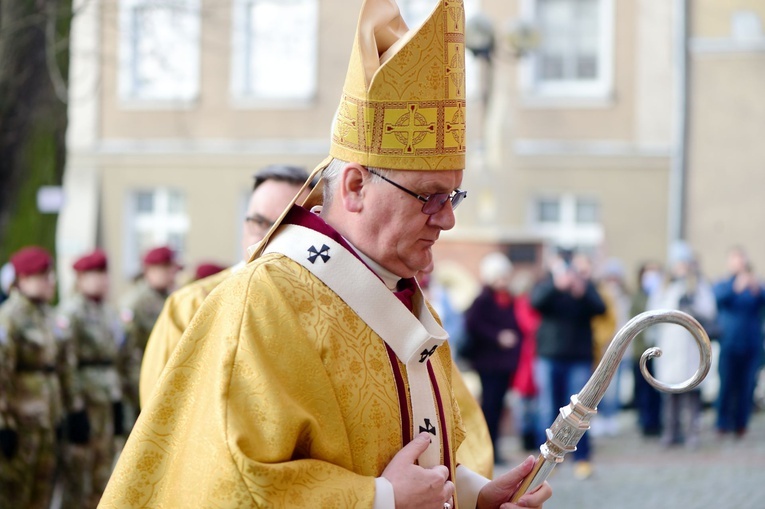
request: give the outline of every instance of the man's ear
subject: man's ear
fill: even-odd
[[[365,186],[368,182],[366,169],[357,163],[350,162],[346,165],[342,171],[341,175],[340,196],[345,209],[349,212],[358,213],[363,209],[363,203],[365,192]]]

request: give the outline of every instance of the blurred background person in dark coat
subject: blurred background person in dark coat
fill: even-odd
[[[465,313],[465,324],[467,339],[468,358],[479,375],[482,387],[481,405],[487,422],[494,449],[495,463],[503,463],[504,459],[499,451],[500,423],[503,414],[505,397],[517,369],[522,335],[516,318],[514,301],[509,288],[512,270],[511,262],[504,254],[496,252],[484,257],[479,268],[483,286],[481,292]]]
[[[551,426],[557,416],[559,408],[568,404],[572,395],[578,393],[590,378],[594,356],[592,318],[606,311],[604,303],[590,279],[588,264],[581,255],[576,261],[572,251],[560,249],[552,261],[549,272],[533,289],[531,295],[532,306],[541,314],[541,322],[537,334],[537,361],[535,367],[535,376],[539,393],[539,413],[542,427]],[[592,472],[589,435],[585,433],[573,454],[575,463],[575,477],[582,479],[590,477]],[[540,443],[544,442],[544,431],[540,426]]]

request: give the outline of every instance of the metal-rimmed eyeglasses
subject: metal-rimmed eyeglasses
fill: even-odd
[[[378,177],[419,200],[423,203],[422,212],[427,215],[433,215],[441,211],[447,202],[451,202],[452,210],[457,208],[467,195],[467,191],[457,189],[450,193],[436,193],[424,196],[418,194],[385,177],[376,171],[367,168],[368,172]]]

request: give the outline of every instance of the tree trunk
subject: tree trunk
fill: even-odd
[[[0,263],[6,261],[11,253],[26,245],[33,244],[41,245],[54,252],[56,215],[39,213],[36,198],[39,187],[45,185],[61,185],[66,153],[65,138],[67,123],[67,109],[61,86],[57,91],[53,84],[56,78],[65,86],[68,73],[68,43],[72,0],[0,0]]]

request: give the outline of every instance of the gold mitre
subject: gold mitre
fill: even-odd
[[[465,92],[464,13],[463,0],[439,0],[433,11],[419,28],[410,31],[402,18],[395,0],[365,0],[362,6],[342,98],[333,123],[330,155],[336,158],[378,168],[404,170],[461,170],[465,168]]]
[[[316,167],[303,187],[261,241],[250,249],[250,261],[260,256],[297,198],[313,179],[319,179],[311,194],[303,203],[304,207],[320,204],[323,184],[319,176],[333,158],[378,168],[400,170],[463,170],[465,166],[465,94],[464,11],[463,0],[439,0],[432,13],[419,28],[410,31],[402,18],[395,0],[365,0],[362,6],[342,98],[333,123],[330,155]]]

